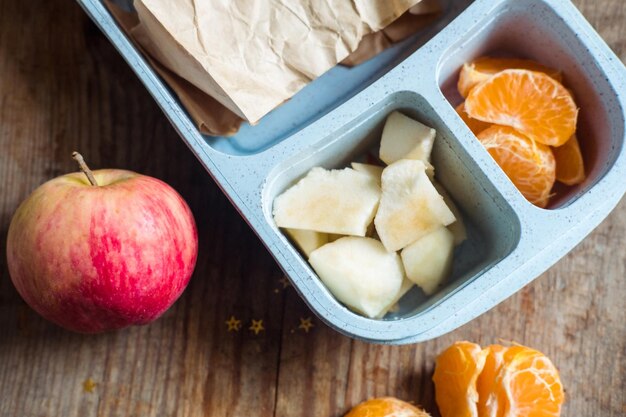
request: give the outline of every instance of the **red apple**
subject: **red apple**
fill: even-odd
[[[13,283],[26,302],[42,316],[66,329],[86,333],[100,332],[153,321],[165,312],[183,292],[194,269],[197,256],[197,232],[192,213],[182,197],[168,185],[158,179],[123,170],[106,169],[91,172],[85,167],[84,173],[72,173],[55,178],[38,187],[18,208],[9,227],[7,247],[8,267]],[[90,181],[85,174],[92,175]]]

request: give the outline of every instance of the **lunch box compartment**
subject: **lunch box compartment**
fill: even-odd
[[[339,169],[350,166],[350,162],[358,160],[367,152],[377,156],[383,127],[387,116],[396,110],[437,130],[431,161],[435,169],[435,177],[448,191],[463,213],[463,220],[468,230],[468,239],[455,249],[453,272],[450,278],[442,288],[431,296],[427,296],[420,290],[415,290],[403,298],[399,311],[388,315],[385,319],[409,317],[419,313],[435,302],[442,300],[449,293],[475,278],[508,255],[518,243],[520,235],[520,224],[514,212],[459,143],[453,134],[430,104],[421,96],[413,92],[398,92],[388,96],[340,129],[324,138],[311,149],[307,149],[277,167],[268,177],[263,195],[264,212],[275,233],[280,234],[284,242],[291,246],[293,253],[298,251],[275,225],[272,216],[272,207],[275,197],[297,182],[313,167],[320,166],[330,169]],[[310,274],[316,273],[309,267]]]
[[[557,183],[556,196],[551,199],[549,208],[558,208],[569,204],[596,184],[612,166],[624,139],[624,121],[621,112],[611,112],[618,104],[617,94],[600,67],[580,38],[548,4],[538,0],[509,0],[504,2],[491,14],[477,22],[446,51],[439,64],[439,82],[442,92],[455,108],[463,100],[456,87],[461,66],[481,56],[501,56],[531,59],[563,72],[565,86],[572,90],[577,104],[580,108],[577,135],[586,164],[587,178],[581,185],[570,187]]]
[[[246,124],[234,137],[213,138],[202,136],[176,98],[116,24],[100,0],[77,0],[129,63],[183,139],[260,238],[290,280],[298,293],[320,319],[337,331],[352,337],[376,343],[401,344],[425,341],[450,332],[498,304],[548,269],[584,238],[612,211],[626,191],[626,152],[623,148],[626,99],[626,69],[569,0],[446,0],[448,8],[438,23],[353,69],[337,67],[315,81],[252,128]],[[352,312],[334,299],[307,262],[274,224],[271,211],[274,198],[314,167],[341,168],[377,146],[386,116],[396,109],[438,130],[438,135],[432,157],[438,180],[444,185],[462,211],[470,238],[456,249],[452,279],[430,298],[417,288],[402,299],[399,310],[381,320],[369,319]],[[546,211],[527,202],[463,123],[452,108],[462,100],[455,88],[461,64],[486,54],[517,56],[533,59],[564,71],[566,86],[572,89],[580,109],[578,132],[589,175],[583,184],[560,191]]]

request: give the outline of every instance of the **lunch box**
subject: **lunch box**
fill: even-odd
[[[434,338],[457,328],[503,301],[549,268],[575,246],[611,212],[626,191],[626,162],[624,153],[626,89],[626,70],[621,62],[569,0],[449,0],[439,22],[355,68],[335,67],[253,126],[245,124],[233,138],[202,136],[176,97],[123,32],[100,0],[77,0],[137,74],[181,136],[270,251],[301,297],[324,322],[343,334],[371,342],[393,344],[414,343]],[[398,310],[380,320],[359,316],[334,299],[307,262],[276,226],[272,217],[273,199],[315,166],[341,168],[379,142],[385,117],[396,109],[438,130],[432,157],[438,181],[445,186],[462,211],[470,237],[456,249],[452,276],[444,287],[429,297],[416,287],[401,300]],[[566,85],[573,93],[580,110],[578,132],[588,176],[583,183],[560,192],[545,210],[532,205],[519,192],[454,111],[461,98],[455,90],[461,64],[487,54],[501,54],[533,59],[563,72]]]

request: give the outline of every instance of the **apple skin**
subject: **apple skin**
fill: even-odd
[[[198,244],[196,225],[189,207],[175,190],[160,180],[129,171],[109,169],[93,171],[99,186],[92,186],[83,173],[72,173],[55,178],[38,187],[18,208],[9,227],[7,247],[8,269],[15,287],[26,302],[43,317],[69,330],[84,333],[94,333],[149,323],[164,313],[179,297],[187,285],[196,264]]]

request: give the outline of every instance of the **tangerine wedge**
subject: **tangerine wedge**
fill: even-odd
[[[473,87],[487,80],[492,76],[504,70],[511,69],[521,69],[545,73],[559,82],[562,82],[562,75],[560,71],[550,68],[531,60],[512,58],[504,58],[482,57],[470,63],[464,64],[461,70],[457,87],[462,97],[466,98]]]
[[[539,143],[557,147],[562,145],[575,133],[578,113],[578,109],[569,91],[557,81],[543,73],[524,70],[511,69],[502,71],[475,87],[471,90],[465,102],[465,108],[468,115],[472,118],[489,123],[512,127],[529,138]]]
[[[558,371],[548,357],[536,350],[520,345],[507,348],[502,355],[502,364],[496,377],[494,386],[486,406],[487,412],[484,417],[556,417],[560,416],[561,408],[565,398],[563,388]]]
[[[487,352],[482,350],[479,345],[464,341],[457,342],[440,354],[436,361],[433,379],[436,390],[436,401],[442,417],[478,417],[477,402],[479,397],[477,389],[477,380],[484,367]]]
[[[368,400],[354,407],[345,417],[430,417],[430,415],[424,411],[408,403],[392,397],[382,397]]]
[[[553,149],[554,156],[556,161],[556,180],[567,185],[573,186],[581,183],[586,179],[584,163],[577,137],[574,134],[564,145]]]
[[[496,397],[496,380],[504,364],[504,354],[508,348],[501,345],[491,345],[483,350],[487,353],[484,367],[477,381],[477,390],[479,394],[479,399],[477,404],[478,414],[481,417],[502,417],[504,410],[498,410],[493,403],[501,404],[505,399]]]
[[[551,361],[539,351],[520,345],[509,346],[493,345],[481,350],[480,346],[467,342],[457,342],[442,353],[437,360],[434,377],[437,401],[442,417],[463,417],[467,416],[488,417],[559,417],[565,398],[563,388],[558,371]]]
[[[530,202],[542,208],[547,205],[555,179],[556,163],[551,148],[543,144],[534,142],[514,129],[506,126],[499,126],[495,125],[477,134],[478,139],[517,188]]]
[[[455,109],[461,118],[472,132],[476,135],[486,129],[493,125],[482,121],[469,117],[465,109],[465,103],[463,102]]]

